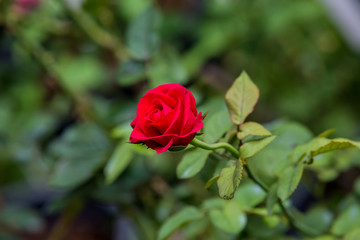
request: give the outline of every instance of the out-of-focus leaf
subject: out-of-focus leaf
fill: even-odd
[[[313,163],[307,167],[317,173],[317,177],[322,181],[327,182],[334,180],[340,173],[349,168],[356,163],[356,159],[358,155],[358,149],[353,148],[351,149],[347,149],[343,151],[338,151],[330,152],[323,154],[317,156],[313,158]]]
[[[103,131],[93,124],[83,124],[81,125],[77,125],[70,128],[58,139],[51,145],[51,154],[57,159],[54,167],[54,171],[51,177],[50,184],[55,187],[69,188],[74,187],[88,180],[104,162],[108,153],[110,145],[108,138]]]
[[[224,209],[214,209],[209,212],[211,222],[217,227],[226,232],[233,234],[237,234],[241,232],[244,228],[247,222],[247,218],[245,213],[242,210],[240,205],[235,202],[231,201],[226,203]]]
[[[277,136],[271,135],[273,136],[269,136],[262,139],[251,141],[244,143],[240,148],[240,157],[246,159],[250,157],[251,157],[264,148],[273,141],[276,137]]]
[[[273,145],[281,146],[289,149],[289,151],[293,148],[298,145],[303,144],[311,140],[314,136],[312,132],[305,126],[299,123],[290,121],[286,121],[278,120],[280,121],[275,121],[268,124],[267,127],[273,134],[278,136]]]
[[[220,175],[217,181],[218,188],[219,192],[219,196],[224,199],[232,199],[234,196],[234,194],[240,183],[241,178],[242,176],[242,172],[243,168],[242,161],[238,160],[239,161],[236,161],[235,165],[231,167],[223,168],[220,173]]]
[[[195,221],[200,219],[204,216],[203,215],[197,208],[193,207],[185,207],[174,215],[172,216],[164,222],[160,229],[158,233],[158,240],[162,240],[167,238],[168,237],[174,232],[186,224],[190,222]]]
[[[208,118],[206,118],[204,126],[204,141],[210,143],[212,143],[216,141],[228,130],[229,130],[232,125],[232,123],[229,118],[226,109],[225,109],[212,114],[210,113]]]
[[[63,56],[59,60],[56,66],[61,78],[59,79],[66,88],[70,91],[77,93],[86,91],[97,86],[103,82],[104,78],[104,71],[102,66],[100,62],[95,58],[87,56],[80,57],[76,57]]]
[[[241,207],[246,208],[251,208],[259,204],[260,203],[264,200],[266,196],[266,192],[257,184],[250,182],[243,184],[240,185],[235,194],[234,199]]]
[[[248,221],[246,230],[256,239],[269,239],[269,237],[272,239],[283,239],[279,236],[283,236],[285,235],[284,231],[288,230],[287,229],[282,222],[281,220],[279,224],[278,224],[274,226],[269,226],[265,220],[265,217],[257,215],[248,215]]]
[[[40,215],[34,210],[28,207],[22,206],[6,206],[8,207],[2,209],[0,212],[0,223],[12,229],[16,229],[21,231],[32,232],[36,232],[40,231],[44,226],[44,223]]]
[[[141,228],[143,237],[140,239],[149,240],[156,239],[157,230],[154,219],[152,219],[146,215],[141,211],[137,210],[135,210],[134,213],[135,214],[134,218],[137,223],[138,221],[138,226]]]
[[[320,235],[325,233],[330,227],[333,217],[332,213],[328,210],[324,208],[314,208],[310,210],[303,216],[303,218],[298,220],[305,225],[309,227],[314,231],[315,231],[316,235]]]
[[[230,31],[233,29],[225,28],[219,23],[215,23],[213,24],[209,24],[202,30],[200,34],[200,38],[195,46],[184,54],[182,61],[190,76],[194,76],[201,68],[208,59],[213,57],[225,50],[226,45],[228,41],[223,41],[232,35],[234,31]]]
[[[271,135],[271,132],[266,129],[265,127],[258,123],[254,122],[247,122],[243,124],[241,124],[240,128],[240,132],[238,132],[237,137],[240,139],[242,139],[249,135],[254,136],[267,136]]]
[[[243,72],[235,81],[231,87],[228,91],[225,96],[225,100],[230,114],[231,119],[234,124],[238,125],[244,122],[247,116],[253,111],[254,107],[258,100],[259,96],[259,91],[257,87],[251,80],[247,73]]]
[[[337,217],[334,223],[331,228],[331,232],[334,234],[339,235],[343,235],[351,231],[360,226],[360,206],[356,204],[350,206]]]
[[[277,202],[278,197],[277,193],[278,189],[278,185],[279,184],[275,183],[271,185],[268,192],[266,200],[266,206],[268,215],[270,215],[272,211],[273,208]]]
[[[151,3],[151,1],[147,0],[134,0],[130,1],[116,1],[117,8],[120,14],[126,18],[128,20],[132,20],[135,18],[149,7]]]
[[[209,223],[208,218],[204,218],[200,220],[192,223],[186,226],[181,233],[181,234],[183,237],[183,239],[198,239],[198,237],[202,235],[208,229],[209,225]]]
[[[164,50],[155,55],[151,62],[148,66],[147,72],[147,76],[149,77],[151,87],[155,87],[162,84],[173,83],[177,83],[182,84],[186,83],[187,79],[187,74],[186,70],[181,63],[177,52],[173,51],[175,50],[165,48]]]
[[[357,229],[354,229],[351,231],[345,234],[344,239],[342,240],[358,240],[360,235],[360,228],[355,228]]]
[[[177,169],[177,175],[178,177],[183,179],[188,178],[190,178],[196,175],[204,166],[207,158],[211,151],[205,150],[200,148],[196,148],[190,150],[185,153],[180,163],[178,164]]]
[[[118,70],[117,75],[117,82],[122,86],[129,86],[134,84],[145,78],[145,67],[143,63],[135,61],[129,61],[122,63]]]
[[[355,182],[354,185],[354,191],[359,197],[360,195],[360,177],[358,177]]]
[[[202,204],[202,209],[209,210],[217,208],[223,208],[225,203],[225,201],[224,200],[217,197],[215,198],[206,199]]]
[[[324,235],[322,236],[317,237],[313,238],[310,239],[314,240],[338,240],[338,238],[334,236],[330,235]]]
[[[155,8],[151,7],[144,11],[135,19],[131,22],[127,30],[126,35],[126,39],[127,45],[130,51],[135,58],[141,60],[145,60],[150,58],[158,49],[160,45],[160,38],[158,32],[160,21],[160,14]]]
[[[285,200],[294,192],[298,185],[301,179],[304,167],[305,166],[301,163],[294,166],[290,166],[288,167],[280,174],[279,179],[279,184],[277,193],[279,198],[282,200]]]
[[[106,181],[109,184],[113,182],[126,168],[130,162],[133,156],[133,152],[130,144],[124,143],[120,143],[116,148],[114,152],[110,158],[107,164],[104,169],[104,170]]]

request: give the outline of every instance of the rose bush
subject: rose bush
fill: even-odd
[[[179,146],[187,146],[195,136],[195,133],[199,131],[203,126],[202,120],[203,120],[202,114],[197,112],[195,99],[191,92],[179,84],[172,83],[161,85],[148,91],[140,100],[137,107],[137,115],[131,123],[133,130],[130,136],[130,141],[133,143],[142,143],[160,153],[165,151],[172,147]]]

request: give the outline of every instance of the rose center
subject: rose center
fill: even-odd
[[[157,121],[161,119],[162,112],[160,111],[162,110],[157,109],[152,113],[150,115],[150,119],[154,121]]]
[[[146,119],[151,120],[149,121],[155,122],[160,121],[163,116],[163,108],[162,104],[154,104],[150,109],[146,115]]]

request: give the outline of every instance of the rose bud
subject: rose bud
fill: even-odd
[[[137,108],[137,115],[131,123],[133,130],[130,136],[130,141],[133,143],[143,143],[148,147],[157,151],[157,153],[161,153],[171,148],[181,146],[187,146],[195,136],[195,135],[203,126],[202,122],[203,118],[201,114],[197,112],[195,99],[191,92],[184,87],[175,83],[161,85],[148,91],[139,101]]]

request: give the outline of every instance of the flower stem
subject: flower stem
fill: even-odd
[[[214,150],[223,148],[224,149],[231,153],[234,157],[238,159],[239,157],[239,153],[237,149],[236,149],[231,145],[227,143],[222,142],[218,143],[210,144],[204,142],[196,138],[195,138],[189,143],[192,144],[194,146],[199,147],[203,149],[210,150]]]
[[[309,236],[312,236],[317,235],[316,234],[312,228],[305,225],[300,222],[297,222],[295,217],[286,206],[285,206],[280,198],[277,199],[279,205],[280,205],[281,209],[285,216],[288,220],[290,225],[296,229]],[[231,145],[232,144],[222,142],[218,143],[210,144],[204,142],[198,139],[194,138],[190,143],[194,146],[199,147],[203,149],[210,150],[214,150],[223,148],[224,149],[231,153],[236,159],[239,159],[240,157],[239,151]],[[251,179],[262,188],[265,192],[269,191],[267,186],[261,182],[256,179],[246,164],[244,167],[247,173],[249,178]],[[243,144],[240,144],[240,148],[241,146]]]

